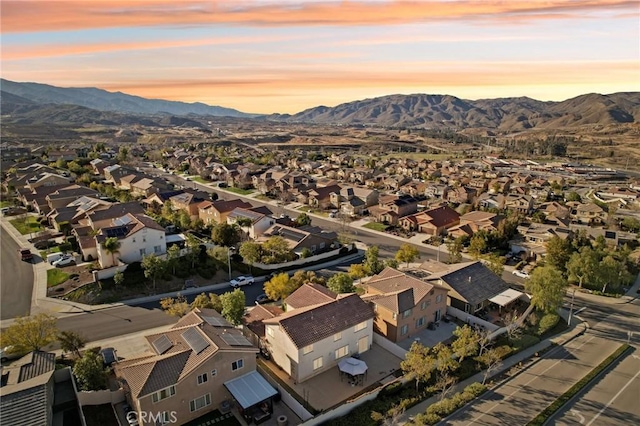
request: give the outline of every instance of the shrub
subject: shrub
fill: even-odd
[[[543,335],[554,327],[555,327],[559,320],[559,315],[554,313],[550,313],[545,315],[540,319],[537,332],[538,337]]]
[[[469,392],[474,398],[486,391],[487,387],[478,382],[475,382],[465,387],[464,392]]]
[[[72,247],[71,243],[67,242],[65,242],[59,245],[59,247],[60,251],[64,253],[64,252],[68,252],[72,250]]]
[[[439,422],[441,418],[439,416],[431,414],[421,414],[423,413],[416,415],[413,424],[418,425],[434,425]]]

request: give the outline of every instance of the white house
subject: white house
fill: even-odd
[[[101,227],[95,238],[96,242],[95,247],[98,260],[102,268],[107,268],[118,264],[118,260],[127,264],[141,261],[143,256],[151,254],[161,255],[166,253],[165,230],[151,218],[143,214],[136,214],[129,213],[114,219],[106,226]],[[118,238],[120,246],[116,253],[107,252],[102,244],[108,238]]]
[[[227,217],[227,224],[233,224],[243,220],[247,220],[247,225],[240,227],[251,239],[255,239],[263,235],[265,231],[275,224],[275,219],[261,210],[266,208],[262,207],[259,207],[251,209],[241,208],[235,208]]]
[[[289,297],[307,301],[308,305],[303,307],[299,302],[298,307],[274,318],[264,319],[266,345],[276,363],[291,376],[293,380],[299,383],[336,366],[342,358],[365,352],[371,348],[373,336],[373,320],[375,315],[372,307],[355,294],[336,295],[327,290],[319,292],[315,285],[305,284]]]

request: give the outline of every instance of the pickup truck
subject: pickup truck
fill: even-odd
[[[252,276],[240,276],[235,279],[231,280],[230,283],[233,288],[237,288],[245,285],[249,285],[253,284],[255,280]]]
[[[18,250],[20,257],[22,261],[30,261],[33,259],[33,255],[29,249],[25,248],[19,248]]]

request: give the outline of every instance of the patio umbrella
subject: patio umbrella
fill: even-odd
[[[340,371],[348,374],[352,376],[362,375],[367,371],[368,367],[364,361],[356,359],[350,357],[340,361],[338,365]]]

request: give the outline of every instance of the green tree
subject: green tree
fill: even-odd
[[[241,244],[239,251],[239,253],[243,259],[244,262],[249,265],[251,271],[252,265],[261,260],[262,256],[262,246],[257,243],[248,241]]]
[[[384,264],[380,261],[379,256],[379,250],[378,246],[373,246],[369,247],[365,253],[364,265],[368,275],[375,275],[381,272],[384,268]]]
[[[446,345],[440,342],[432,348],[432,352],[436,358],[436,369],[441,373],[452,372],[456,370],[459,366],[459,362],[453,358],[453,349]]]
[[[127,147],[123,146],[122,145],[119,149],[119,151],[117,157],[116,157],[119,162],[123,162],[127,160],[128,155],[129,151]]]
[[[355,280],[360,280],[366,276],[367,276],[367,272],[364,265],[361,263],[357,263],[359,264],[354,264],[350,265],[348,272],[349,275]]]
[[[313,283],[323,285],[325,285],[325,279],[322,277],[317,275],[314,271],[299,270],[294,273],[292,277],[290,278],[292,282],[294,287],[294,291],[300,287],[304,284],[309,283]]]
[[[273,300],[283,300],[291,294],[295,289],[288,274],[285,272],[276,275],[264,284],[264,290],[268,297]]]
[[[416,392],[418,392],[420,382],[426,383],[431,379],[432,375],[436,368],[437,361],[430,349],[417,342],[413,342],[408,352],[406,353],[405,358],[400,364],[401,368],[405,374],[413,376],[416,382]]]
[[[532,297],[531,302],[535,307],[541,311],[550,313],[555,312],[561,305],[566,292],[567,282],[560,271],[551,265],[546,265],[534,269],[529,280],[525,281],[525,289]]]
[[[141,265],[144,271],[144,276],[152,281],[153,288],[155,292],[156,286],[156,280],[164,274],[167,265],[165,261],[158,257],[157,258],[154,254],[144,255],[142,260]]]
[[[245,294],[241,289],[237,288],[232,292],[227,292],[220,296],[222,306],[222,310],[221,314],[230,322],[234,325],[237,325],[241,324],[245,309]]]
[[[487,268],[491,270],[495,274],[500,277],[503,275],[504,269],[505,258],[501,256],[496,253],[491,253],[483,256],[485,260]]]
[[[240,241],[240,236],[238,227],[234,224],[222,223],[215,226],[212,231],[211,237],[214,243],[227,247],[232,246]]]
[[[491,348],[486,351],[482,354],[475,358],[484,368],[482,385],[484,385],[487,379],[492,373],[500,368],[502,364],[502,358],[499,352],[496,348]]]
[[[613,255],[606,255],[603,259],[598,270],[598,272],[595,277],[599,288],[602,286],[602,293],[606,293],[607,289],[618,291],[622,286],[630,283],[633,278],[627,269],[626,262],[617,260]]]
[[[298,216],[295,220],[296,225],[300,227],[302,226],[306,226],[311,225],[312,221],[311,217],[309,217],[306,213],[302,213],[298,215]]]
[[[186,256],[186,257],[191,265],[191,269],[195,269],[195,265],[198,260],[200,256],[201,251],[200,246],[200,242],[196,237],[191,234],[186,234],[186,245],[188,250]]]
[[[103,364],[103,358],[95,351],[87,350],[79,360],[77,360],[73,368],[74,375],[81,390],[86,391],[94,391],[107,389],[108,380],[108,376]]]
[[[582,198],[581,197],[577,192],[573,191],[571,191],[565,196],[565,200],[568,202],[582,202]]]
[[[399,265],[399,262],[394,258],[388,258],[383,262],[384,267],[389,267],[394,269],[398,269]]]
[[[395,259],[399,262],[405,262],[407,267],[412,262],[420,258],[419,250],[414,246],[406,243],[401,245],[401,246],[395,255]]]
[[[599,257],[597,252],[588,246],[583,246],[580,251],[572,254],[566,264],[566,267],[569,279],[574,282],[577,281],[579,284],[580,289],[585,282],[585,279],[595,277],[597,273],[599,265]]]
[[[80,351],[86,344],[86,339],[78,333],[73,331],[63,331],[58,334],[57,339],[59,341],[61,349],[65,352],[71,353],[78,358],[82,357]]]
[[[183,316],[190,312],[191,308],[185,297],[181,295],[179,295],[174,298],[168,297],[160,300],[160,305],[163,310],[168,314],[172,316],[182,317]]]
[[[469,247],[469,252],[472,256],[476,260],[480,258],[482,254],[486,252],[488,248],[488,232],[480,230],[471,237]]]
[[[338,273],[329,278],[327,282],[327,287],[332,291],[337,294],[344,293],[351,293],[355,291],[353,284],[353,279],[348,274],[344,273]]]
[[[167,250],[167,266],[171,268],[174,277],[176,273],[176,267],[179,261],[181,248],[177,245],[173,244]]]
[[[222,304],[220,298],[217,294],[213,293],[209,293],[208,295],[203,292],[197,296],[191,304],[191,309],[197,308],[206,309],[213,309],[220,313],[223,309]]]
[[[300,258],[302,258],[304,259],[312,256],[313,254],[311,250],[307,247],[305,247],[301,250],[300,254]]]
[[[457,327],[453,333],[456,339],[452,344],[451,347],[454,353],[458,356],[458,360],[460,363],[469,356],[475,354],[478,350],[478,335],[469,325],[465,325],[462,327]]]
[[[546,253],[545,260],[546,264],[552,265],[557,269],[564,273],[567,269],[567,265],[572,253],[572,248],[570,242],[557,236],[554,236],[546,242]]]
[[[120,241],[115,237],[107,237],[102,243],[102,247],[105,251],[111,255],[112,261],[111,263],[113,266],[116,262],[115,261],[114,255],[119,252],[121,245]]]
[[[9,326],[2,334],[2,343],[4,347],[11,347],[10,352],[21,354],[42,349],[49,344],[55,341],[58,331],[56,327],[56,318],[47,314],[42,313],[34,316],[24,317],[17,317],[12,325]]]
[[[447,240],[446,244],[449,255],[449,263],[453,264],[454,263],[458,263],[462,261],[463,238],[459,237],[452,240]]]
[[[124,275],[122,271],[117,271],[114,275],[113,279],[116,286],[119,286],[123,284],[124,282]]]
[[[271,259],[269,259],[269,263],[280,263],[288,260],[291,252],[287,240],[280,236],[271,236],[262,246],[263,251],[268,254]]]

